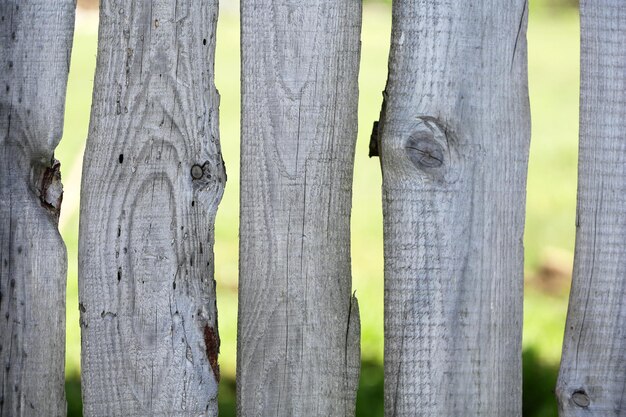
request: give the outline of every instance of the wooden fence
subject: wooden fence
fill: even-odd
[[[530,129],[526,55],[527,0],[491,1],[395,0],[388,76],[380,120],[375,124],[369,153],[381,157],[385,246],[385,416],[521,416],[521,350],[525,192]],[[79,289],[82,338],[82,391],[85,416],[216,416],[219,348],[213,252],[215,215],[226,181],[218,128],[219,97],[213,82],[218,0],[102,0],[97,67],[82,182],[79,254]],[[237,404],[239,416],[353,416],[360,364],[359,305],[351,292],[350,239],[351,188],[356,134],[361,18],[360,0],[242,0],[242,132]],[[1,416],[64,416],[64,366],[66,253],[57,226],[62,197],[59,164],[53,157],[61,132],[74,19],[73,0],[0,0],[0,347],[2,373]],[[626,3],[620,0],[581,0],[582,44],[579,186],[575,267],[557,394],[561,417],[626,415],[626,284]]]

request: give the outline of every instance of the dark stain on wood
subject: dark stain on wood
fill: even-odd
[[[218,361],[219,349],[220,342],[219,337],[216,331],[212,327],[205,323],[203,330],[204,339],[207,358],[212,368],[216,381],[219,382],[220,378],[220,374]]]

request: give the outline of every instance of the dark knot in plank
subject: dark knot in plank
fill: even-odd
[[[44,208],[52,215],[57,223],[59,219],[61,206],[63,195],[63,187],[61,180],[60,162],[56,159],[52,158],[49,164],[45,164],[35,163],[33,167],[34,176],[36,179],[36,185],[35,190],[39,198],[42,207]]]
[[[590,404],[590,399],[588,395],[585,391],[581,390],[576,390],[572,395],[571,400],[572,398],[573,403],[579,407],[584,408],[588,407]]]
[[[432,136],[425,135],[421,131],[420,134],[411,136],[407,141],[405,148],[410,159],[416,166],[423,168],[437,168],[443,165],[444,161],[444,151],[441,145],[436,142]]]
[[[411,162],[418,168],[424,170],[430,170],[440,168],[446,163],[446,156],[447,152],[446,148],[448,143],[447,130],[438,120],[432,117],[423,116],[418,118],[419,122],[414,130],[407,139],[404,146],[407,155]]]
[[[194,164],[191,168],[191,175],[193,179],[200,179],[204,175],[204,171],[202,166],[197,164]]]

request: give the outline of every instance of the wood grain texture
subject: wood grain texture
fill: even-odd
[[[101,4],[98,55],[91,123],[84,162],[80,225],[79,260],[79,283],[82,338],[82,366],[84,413],[88,416],[217,416],[218,357],[219,348],[213,259],[214,219],[226,180],[219,144],[218,123],[219,97],[213,83],[217,1],[193,0],[165,0],[141,1],[104,0]]]
[[[560,417],[588,416],[593,417],[622,416],[626,415],[626,206],[626,36],[626,3],[620,0],[606,0],[596,1],[582,0],[581,5],[581,92],[577,227],[574,271],[557,393]]]
[[[54,158],[54,151],[62,135],[65,96],[74,23],[74,0],[0,0],[0,318],[0,363],[2,367],[0,382],[0,416],[66,416],[66,407],[64,390],[66,251],[57,227],[62,195],[59,163]]]
[[[238,416],[353,416],[360,361],[358,306],[355,298],[351,298],[350,235],[351,188],[357,123],[358,75],[360,48],[361,1],[355,0],[242,0],[242,106],[240,264],[238,332]]]
[[[399,0],[394,2],[389,74],[380,121],[373,136],[382,159],[385,254],[385,416],[521,417],[521,338],[522,322],[524,205],[530,126],[527,80],[526,40],[527,6],[524,0],[475,2],[428,0]]]

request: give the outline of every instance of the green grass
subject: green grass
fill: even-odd
[[[526,269],[530,274],[539,266],[543,257],[554,247],[570,253],[573,249],[576,182],[578,87],[578,17],[573,11],[555,13],[532,8],[529,30],[529,70],[533,128],[528,184],[526,237]],[[369,137],[373,121],[378,118],[386,76],[391,16],[389,6],[367,3],[364,12],[360,82],[359,129],[355,166],[352,229],[353,285],[361,305],[363,368],[357,409],[362,416],[382,415],[383,299],[383,279],[381,181],[379,160],[367,158]],[[220,391],[221,416],[234,415],[234,389],[237,300],[239,145],[239,24],[236,14],[224,11],[220,17],[216,63],[216,83],[221,95],[221,140],[229,177],[225,194],[216,219],[216,277],[218,284],[218,304],[222,345],[220,359],[223,381]],[[62,220],[62,231],[68,250],[69,262],[67,324],[67,373],[71,415],[79,415],[80,334],[78,321],[77,276],[78,199],[82,151],[87,134],[97,39],[94,17],[81,19],[76,29],[66,111],[65,133],[56,156],[61,160],[65,192]],[[567,300],[528,289],[526,294],[524,339],[525,417],[551,417],[557,415],[551,395],[559,359]]]
[[[532,119],[532,135],[528,182],[526,231],[525,237],[527,266],[534,269],[537,265],[543,250],[554,246],[573,252],[576,196],[578,125],[579,63],[579,27],[578,16],[572,9],[557,15],[539,12],[531,15],[529,26],[529,81]]]

